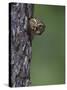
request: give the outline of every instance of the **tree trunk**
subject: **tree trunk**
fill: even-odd
[[[31,36],[29,30],[28,23],[29,25],[29,20],[33,15],[33,5],[29,4],[15,3],[10,3],[9,6],[9,86],[12,87],[18,87],[29,86],[31,85],[30,74],[30,68],[32,53],[32,43]]]

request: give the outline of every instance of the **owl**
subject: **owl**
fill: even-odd
[[[35,35],[41,35],[44,31],[46,26],[45,25],[40,19],[36,18],[31,18],[29,21],[31,33],[33,33]]]

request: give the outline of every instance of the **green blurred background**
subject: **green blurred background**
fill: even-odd
[[[40,19],[46,24],[46,28],[44,33],[40,36],[35,36],[34,40],[33,38],[32,47],[32,55],[31,70],[31,75],[32,85],[43,85],[58,84],[63,84],[65,81],[65,54],[63,53],[65,53],[64,49],[65,51],[64,46],[65,46],[64,42],[65,36],[64,37],[65,31],[65,8],[64,6],[60,6],[44,5],[34,5],[34,17],[38,17]]]

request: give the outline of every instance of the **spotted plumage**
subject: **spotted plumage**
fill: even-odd
[[[31,18],[29,22],[30,26],[30,29],[32,33],[36,35],[40,35],[44,32],[45,26],[45,24],[40,20],[36,18]]]

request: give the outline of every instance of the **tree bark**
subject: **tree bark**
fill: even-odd
[[[32,53],[32,43],[31,36],[29,30],[30,32],[28,25],[29,27],[28,23],[29,25],[29,20],[33,15],[33,5],[31,4],[13,3],[10,3],[9,6],[9,86],[12,87],[18,87],[29,86],[31,85],[30,74],[30,68]]]

